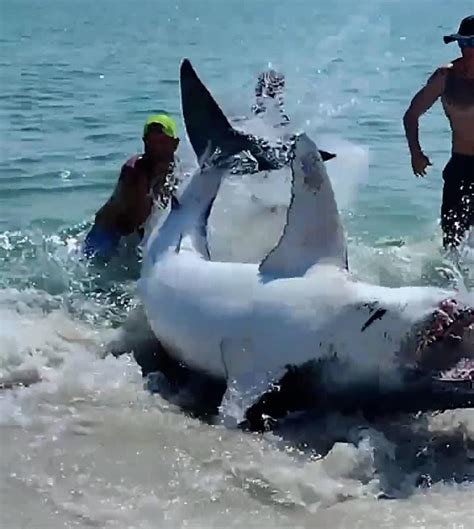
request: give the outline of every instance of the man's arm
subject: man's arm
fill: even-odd
[[[146,218],[148,213],[147,186],[146,176],[142,173],[127,165],[123,165],[119,179],[119,188],[118,199],[122,222],[124,222],[127,231],[132,231],[138,227]]]
[[[450,67],[443,67],[436,70],[431,76],[424,87],[414,96],[403,118],[404,127],[412,159],[412,163],[415,174],[425,174],[425,167],[430,164],[428,158],[424,155],[419,142],[419,119],[437,100],[442,94],[444,90],[446,77]]]

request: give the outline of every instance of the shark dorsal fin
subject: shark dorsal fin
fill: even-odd
[[[206,159],[214,155],[219,148],[223,157],[233,155],[243,151],[248,151],[258,157],[259,148],[257,139],[250,135],[245,134],[234,129],[217,103],[199,77],[188,59],[184,59],[181,65],[180,76],[182,111],[187,133],[191,144],[200,164],[205,163]],[[265,165],[266,160],[261,156],[260,162]]]

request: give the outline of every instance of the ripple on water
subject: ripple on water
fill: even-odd
[[[120,140],[123,139],[121,135],[122,134],[110,133],[91,133],[93,134],[88,134],[84,136],[84,140],[89,141],[95,142],[108,141]]]

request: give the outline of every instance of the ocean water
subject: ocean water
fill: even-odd
[[[106,269],[86,267],[77,257],[77,248],[97,209],[110,194],[122,162],[141,149],[141,128],[146,115],[164,107],[177,117],[182,138],[179,153],[183,172],[195,163],[180,120],[178,72],[181,58],[188,57],[229,116],[249,115],[256,75],[271,65],[287,76],[286,110],[296,125],[310,133],[320,147],[339,154],[328,167],[347,230],[351,268],[361,278],[385,285],[438,284],[473,289],[474,268],[468,254],[457,265],[441,253],[438,222],[441,194],[441,172],[450,154],[450,131],[439,103],[421,121],[421,142],[434,164],[425,180],[412,176],[401,120],[409,100],[436,67],[455,57],[458,49],[442,44],[442,34],[456,30],[460,19],[473,11],[471,0],[352,0],[275,2],[268,0],[184,0],[171,2],[118,0],[0,0],[0,383],[0,526],[7,528],[109,527],[113,528],[244,527],[343,527],[466,528],[474,526],[474,411],[467,410],[368,424],[362,419],[333,416],[308,424],[291,419],[278,434],[250,435],[191,419],[170,403],[144,389],[139,369],[129,356],[105,356],[105,346],[135,304],[134,283],[140,271],[130,248]],[[257,259],[278,235],[289,193],[282,183],[264,187],[238,180],[224,185],[211,219],[211,243],[216,251],[247,260]],[[255,202],[278,212],[269,218]],[[29,387],[16,387],[16,381],[29,382]]]

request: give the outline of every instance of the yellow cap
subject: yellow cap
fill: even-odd
[[[153,124],[158,124],[162,126],[164,133],[168,136],[172,138],[177,138],[177,126],[175,121],[168,114],[160,113],[149,116],[145,123],[143,131],[143,136],[145,136],[148,131],[148,128]]]

